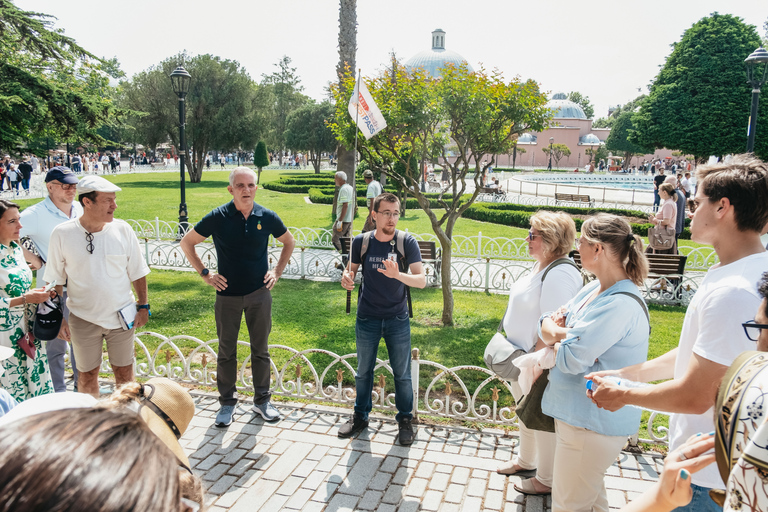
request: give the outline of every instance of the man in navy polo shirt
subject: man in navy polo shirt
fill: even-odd
[[[255,203],[256,175],[250,168],[238,167],[230,175],[227,189],[233,197],[232,201],[213,210],[182,238],[180,245],[192,266],[206,282],[217,290],[215,316],[219,346],[217,362],[217,383],[221,406],[215,422],[216,427],[225,427],[231,424],[237,402],[235,395],[237,379],[237,340],[243,312],[250,337],[251,362],[254,390],[254,411],[268,421],[279,420],[279,412],[270,404],[270,358],[268,350],[268,338],[271,328],[271,290],[281,275],[291,256],[295,244],[294,239],[277,214]],[[195,246],[209,237],[213,237],[218,259],[218,273],[209,272],[196,252]],[[268,245],[270,234],[284,245],[275,269],[268,269]]]
[[[426,284],[419,247],[412,235],[406,235],[403,244],[404,254],[398,256],[396,246],[396,227],[400,213],[400,202],[394,194],[384,193],[374,199],[372,215],[376,228],[370,236],[366,253],[361,257],[364,235],[359,235],[353,239],[351,250],[351,265],[344,271],[341,284],[344,288],[351,291],[354,287],[354,277],[362,263],[363,282],[356,318],[356,340],[358,364],[356,379],[356,399],[353,417],[339,428],[338,436],[342,438],[351,437],[368,426],[368,415],[372,408],[373,375],[380,339],[384,338],[395,383],[395,402],[398,412],[396,419],[399,425],[398,439],[401,445],[411,445],[414,438],[412,425],[413,391],[410,369],[411,344],[410,339],[410,322],[405,286],[424,288]],[[396,260],[403,258],[409,272],[402,272]]]

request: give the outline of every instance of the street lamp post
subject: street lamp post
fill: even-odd
[[[190,86],[191,76],[182,66],[178,66],[170,75],[174,93],[178,96],[179,101],[178,105],[179,115],[179,137],[180,185],[181,196],[179,210],[179,235],[182,236],[186,230],[186,225],[188,221],[187,211],[187,207],[185,199],[185,161],[187,152],[186,148],[185,133],[185,98],[189,91]]]
[[[552,149],[554,138],[550,136],[549,155],[548,171],[552,171]]]
[[[754,153],[754,148],[760,89],[765,84],[768,77],[768,52],[761,46],[745,59],[745,63],[747,66],[747,81],[752,87],[752,97],[748,131],[747,153]],[[761,63],[763,66],[761,71],[759,66]]]

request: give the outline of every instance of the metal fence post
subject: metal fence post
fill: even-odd
[[[156,241],[160,241],[160,232],[159,221],[159,217],[156,216],[155,219],[155,239]]]
[[[490,261],[491,261],[490,257],[486,257],[486,262],[485,283],[485,292],[488,293],[489,291],[490,269]]]
[[[412,414],[414,418],[418,418],[419,402],[419,365],[420,367],[419,358],[419,348],[412,348],[411,370],[411,374],[413,390],[413,405]]]
[[[482,233],[478,232],[477,252],[477,257],[479,260],[482,256],[482,251],[481,247],[482,243]]]

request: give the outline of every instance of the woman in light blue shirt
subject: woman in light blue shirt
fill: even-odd
[[[648,263],[644,255],[641,237],[633,235],[627,221],[617,216],[601,213],[587,219],[582,226],[581,238],[576,241],[583,268],[596,276],[596,280],[583,288],[570,302],[553,313],[543,316],[540,322],[541,339],[556,350],[556,365],[550,372],[548,385],[542,401],[542,412],[555,418],[556,439],[551,512],[608,511],[607,495],[603,481],[604,473],[620,452],[628,436],[636,432],[640,421],[640,410],[628,408],[613,412],[598,409],[586,395],[584,375],[594,371],[623,368],[646,360],[650,327],[647,309],[638,289],[648,274]]]

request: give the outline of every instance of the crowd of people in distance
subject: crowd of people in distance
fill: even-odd
[[[520,432],[516,455],[500,464],[496,472],[523,478],[513,487],[525,495],[551,495],[552,512],[609,511],[605,474],[639,426],[643,408],[670,413],[670,451],[658,484],[625,508],[625,512],[660,511],[768,510],[765,477],[768,472],[768,410],[761,406],[768,379],[768,253],[759,237],[768,230],[768,164],[744,154],[726,162],[699,166],[690,228],[693,241],[713,246],[719,261],[707,272],[686,311],[677,349],[648,361],[651,316],[640,289],[646,284],[650,268],[644,243],[624,218],[603,212],[587,217],[578,232],[574,219],[566,213],[541,210],[532,215],[526,240],[534,268],[511,285],[507,307],[483,357],[491,370],[508,382],[516,404]],[[134,336],[149,320],[148,269],[129,224],[114,218],[120,188],[99,175],[78,176],[70,168],[58,165],[45,174],[47,198],[23,211],[14,203],[0,199],[0,512],[56,510],[159,510],[202,511],[204,490],[178,441],[194,415],[194,401],[182,387],[164,378],[134,383]],[[252,413],[274,423],[282,416],[271,400],[269,337],[272,327],[272,293],[293,253],[295,241],[278,214],[256,203],[256,173],[242,166],[230,173],[227,190],[233,199],[206,214],[180,241],[181,249],[202,280],[216,291],[214,310],[218,342],[216,381],[220,406],[213,426],[229,428],[237,413],[237,338],[244,318],[248,332],[254,392]],[[411,289],[427,285],[419,245],[412,235],[397,229],[402,207],[397,196],[385,191],[369,170],[364,172],[368,213],[362,234],[351,238],[355,197],[344,172],[334,174],[339,190],[332,240],[339,251],[348,239],[341,269],[341,286],[350,293],[358,287],[355,335],[357,358],[355,406],[347,421],[337,427],[338,438],[352,438],[368,428],[378,348],[383,338],[394,378],[398,444],[406,448],[418,438],[411,372]],[[661,208],[650,220],[659,227],[677,227],[687,191],[674,177],[662,175],[658,188]],[[109,399],[97,401],[104,342],[118,387]],[[218,268],[210,269],[195,248],[210,237],[214,243]],[[63,362],[70,345],[77,393],[67,392]],[[283,244],[276,265],[269,264],[270,236]],[[38,288],[32,288],[32,268],[38,271]],[[575,246],[581,267],[571,257]]]

